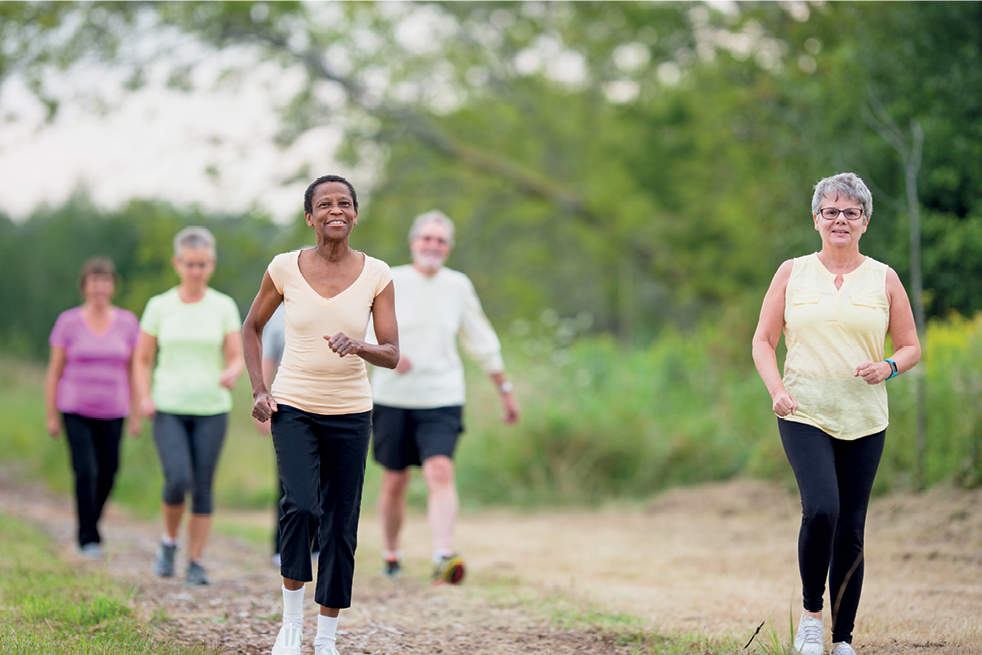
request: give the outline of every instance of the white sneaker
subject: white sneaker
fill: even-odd
[[[823,620],[807,616],[803,614],[800,620],[796,635],[794,641],[794,650],[802,655],[824,655],[824,644],[823,639],[824,627]],[[845,651],[838,655],[846,655]]]
[[[288,621],[282,625],[272,649],[271,655],[301,655],[302,627],[302,622]]]
[[[314,655],[340,655],[335,646],[332,645],[328,646],[323,646],[316,650]]]
[[[856,655],[854,650],[849,643],[845,642],[840,642],[833,650],[829,655]]]

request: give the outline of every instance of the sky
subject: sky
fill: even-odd
[[[249,55],[231,48],[219,53],[204,50],[175,33],[152,29],[133,32],[129,43],[137,61],[142,50],[179,43],[177,59],[194,64],[194,92],[181,92],[166,88],[167,62],[147,65],[148,84],[137,92],[121,92],[121,81],[106,67],[79,65],[47,82],[66,100],[52,123],[46,123],[42,106],[16,75],[0,83],[0,213],[20,222],[41,205],[59,206],[76,190],[84,189],[97,205],[111,210],[133,198],[165,200],[180,206],[196,205],[209,212],[240,212],[256,207],[284,224],[302,210],[302,196],[310,177],[329,173],[352,174],[333,159],[342,134],[336,127],[322,127],[305,133],[286,151],[273,145],[280,124],[276,104],[296,92],[300,81],[279,66],[257,64],[234,85],[221,84],[221,67]],[[550,50],[546,41],[529,51],[532,65],[549,65],[554,79],[576,78],[577,62]],[[624,85],[607,88],[611,101],[629,101],[637,91]],[[658,74],[667,83],[677,82],[678,67],[663,63]],[[624,51],[625,67],[645,66],[647,61]],[[360,184],[370,187],[370,169],[356,172]],[[695,7],[695,23],[706,20],[706,9]],[[732,11],[729,1],[712,3],[725,11]],[[305,163],[310,173],[296,178]]]
[[[286,151],[272,144],[279,125],[273,97],[262,84],[245,82],[233,90],[183,93],[152,85],[121,98],[106,112],[81,103],[65,103],[52,124],[45,123],[40,105],[17,79],[8,79],[0,89],[0,212],[17,221],[25,219],[38,205],[60,206],[75,190],[85,188],[98,206],[112,209],[132,198],[161,199],[183,206],[196,205],[210,211],[241,211],[257,206],[279,222],[289,221],[301,210],[306,180],[285,183],[308,161],[314,175],[340,172],[332,156],[341,138],[339,131],[324,127],[306,133]]]

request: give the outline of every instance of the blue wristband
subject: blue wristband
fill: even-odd
[[[884,360],[884,361],[890,364],[892,371],[891,375],[886,379],[890,379],[898,375],[899,371],[897,365],[893,359],[888,358]]]

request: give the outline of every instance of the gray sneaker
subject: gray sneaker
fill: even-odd
[[[168,545],[161,543],[158,550],[156,560],[154,566],[154,570],[155,574],[161,577],[173,577],[175,570],[174,563],[177,545]]]
[[[104,553],[99,543],[95,542],[90,542],[80,547],[79,552],[85,558],[93,560],[104,560]]]
[[[830,655],[856,655],[854,650],[849,643],[845,642],[840,642],[831,653]]]
[[[809,617],[803,614],[800,620],[796,635],[794,641],[794,650],[802,655],[824,655],[824,643],[823,639],[824,627],[823,621],[820,619]]]
[[[203,567],[199,563],[191,561],[189,565],[187,573],[186,582],[186,586],[200,586],[209,585],[209,581]]]

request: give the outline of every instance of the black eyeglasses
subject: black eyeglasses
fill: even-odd
[[[861,208],[850,208],[840,209],[833,207],[824,207],[819,210],[819,214],[825,219],[830,220],[834,220],[838,217],[840,213],[844,215],[847,220],[854,221],[859,219],[863,216],[864,212]]]

